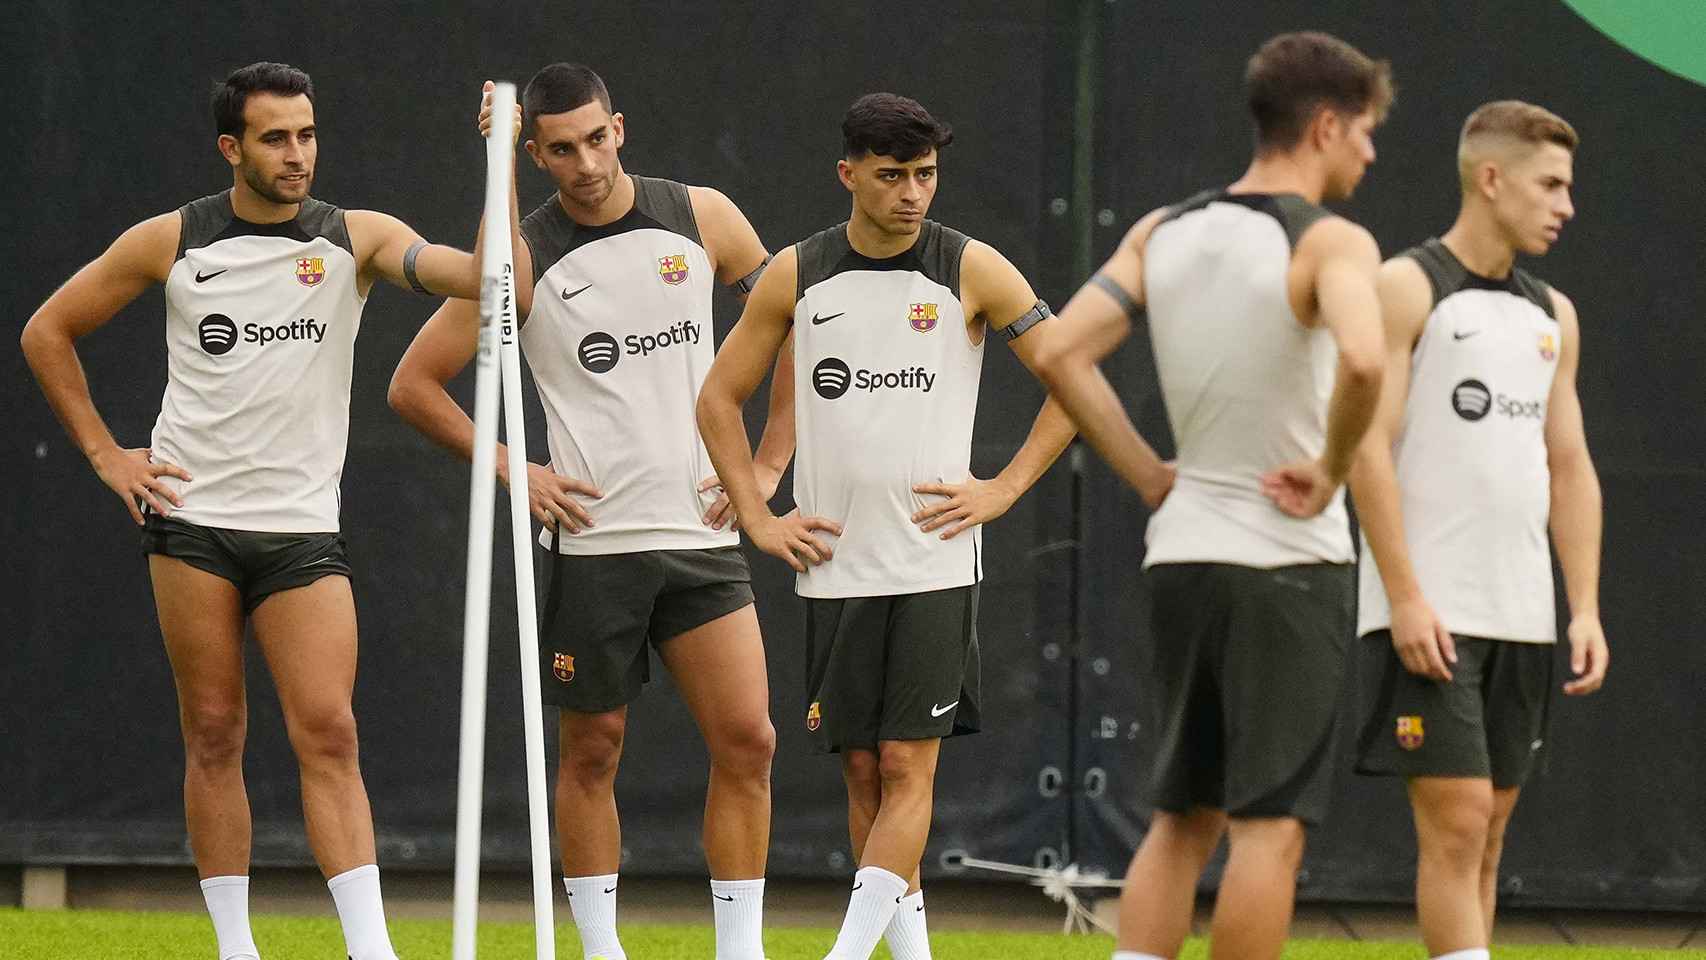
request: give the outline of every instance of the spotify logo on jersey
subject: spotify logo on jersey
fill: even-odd
[[[1454,411],[1462,418],[1471,422],[1480,420],[1488,413],[1492,400],[1491,392],[1483,382],[1472,378],[1463,380],[1453,389],[1451,401]]]
[[[237,326],[228,316],[220,314],[210,314],[200,322],[198,329],[200,345],[206,353],[216,356],[224,355],[232,349],[237,340]]]
[[[837,399],[846,393],[851,379],[851,371],[847,364],[836,358],[830,357],[819,362],[815,367],[812,374],[812,383],[815,390],[820,396],[827,400]]]
[[[618,344],[614,337],[601,331],[596,331],[584,337],[578,348],[578,355],[581,363],[588,371],[597,374],[607,373],[617,364],[620,354]]]

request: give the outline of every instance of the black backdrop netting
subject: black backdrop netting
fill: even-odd
[[[1530,787],[1511,832],[1504,882],[1513,903],[1684,908],[1706,900],[1706,729],[1699,696],[1706,603],[1697,589],[1706,420],[1698,385],[1706,343],[1699,312],[1706,185],[1695,168],[1706,91],[1644,64],[1550,0],[1444,14],[1394,2],[1269,5],[1228,21],[1184,0],[1131,4],[985,4],[960,0],[917,9],[747,4],[734,11],[670,0],[633,9],[502,10],[462,23],[441,3],[394,10],[380,32],[349,29],[344,7],[315,0],[283,10],[222,8],[181,15],[37,0],[12,16],[2,42],[15,71],[9,212],[5,305],[20,324],[57,283],[132,222],[228,185],[204,106],[209,82],[251,59],[287,59],[315,75],[322,150],[315,194],[336,203],[397,213],[428,237],[468,245],[480,205],[482,149],[471,128],[481,79],[525,79],[545,61],[579,59],[601,71],[628,120],[627,169],[719,187],[739,204],[773,250],[847,215],[833,173],[842,109],[857,93],[886,88],[916,96],[957,127],[933,216],[998,247],[1058,306],[1083,277],[1072,256],[1073,222],[1088,222],[1097,259],[1147,210],[1236,176],[1248,144],[1237,82],[1244,59],[1266,35],[1305,24],[1331,30],[1394,63],[1401,101],[1377,140],[1382,157],[1347,210],[1393,251],[1449,225],[1455,124],[1480,101],[1516,95],[1554,107],[1581,130],[1576,222],[1537,271],[1576,299],[1586,336],[1581,391],[1608,504],[1603,612],[1617,658],[1603,694],[1554,704],[1550,770]],[[1146,602],[1138,570],[1144,510],[1097,460],[1063,461],[987,537],[981,630],[989,731],[944,748],[927,874],[947,851],[1025,863],[1073,860],[1118,874],[1143,831],[1142,780],[1152,752]],[[15,352],[10,353],[4,467],[15,500],[4,514],[8,673],[0,703],[0,862],[186,862],[173,691],[137,546],[117,506],[67,442]],[[344,495],[363,637],[356,705],[383,863],[440,868],[451,861],[467,471],[401,424],[384,405],[388,374],[432,303],[385,287],[372,295],[358,352]],[[838,765],[807,753],[803,728],[801,607],[779,562],[753,557],[778,730],[772,874],[842,876],[848,867]],[[665,678],[635,708],[619,786],[628,872],[696,874],[705,749]],[[1399,787],[1343,775],[1332,816],[1310,843],[1304,897],[1402,899],[1410,885],[1412,834]],[[484,845],[488,863],[522,864],[528,854],[506,520],[499,509]],[[145,443],[165,378],[161,295],[152,291],[79,347],[99,406],[123,444]],[[259,864],[307,863],[293,761],[263,663],[251,656],[248,770]],[[999,346],[987,366],[973,468],[988,476],[1021,444],[1042,394]],[[1151,361],[1141,337],[1107,364],[1144,431],[1166,437]],[[1094,177],[1089,195],[1072,189],[1073,109],[1094,107]],[[1083,30],[1096,67],[1093,104],[1078,101],[1072,78]],[[548,196],[547,181],[523,169],[524,208]],[[543,422],[529,400],[529,448],[543,460]],[[718,301],[719,336],[738,312],[727,297]],[[471,375],[453,386],[469,402]]]

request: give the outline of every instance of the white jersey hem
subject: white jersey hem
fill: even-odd
[[[805,582],[809,574],[805,576],[796,575],[796,595],[808,599],[845,599],[869,597],[901,596],[976,585],[982,581],[980,576],[964,576],[934,581],[916,582],[897,588],[890,585],[868,582],[857,583],[820,589],[808,589]]]

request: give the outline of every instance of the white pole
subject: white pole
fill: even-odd
[[[513,297],[505,297],[499,322],[504,422],[510,481],[509,487],[523,713],[537,960],[555,960],[554,939],[552,861],[547,800],[537,613],[533,567],[534,549],[528,483],[528,466],[516,315]],[[513,121],[514,87],[500,84],[494,99],[494,119],[500,114],[506,118],[503,141],[509,143],[509,126]],[[501,242],[509,260],[510,238],[506,235]],[[492,138],[498,140],[498,127],[494,124]]]
[[[515,93],[513,84],[501,83],[495,91],[492,131],[486,142],[487,162],[484,211],[486,230],[482,251],[481,321],[477,355],[464,628],[464,644],[454,881],[453,960],[474,959],[480,861],[487,672],[499,377],[498,335],[506,304],[513,310],[510,222],[510,198],[513,175],[512,112]]]

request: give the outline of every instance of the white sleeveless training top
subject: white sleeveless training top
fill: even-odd
[[[1144,253],[1145,293],[1157,371],[1177,447],[1178,476],[1174,488],[1148,524],[1145,564],[1208,562],[1266,568],[1309,563],[1350,563],[1354,557],[1342,489],[1319,516],[1300,520],[1283,514],[1260,490],[1260,475],[1283,464],[1319,457],[1325,451],[1327,412],[1336,372],[1337,349],[1328,329],[1304,327],[1292,313],[1286,288],[1292,250],[1308,226],[1332,214],[1293,195],[1228,194],[1214,190],[1175,206],[1149,236]]]
[[[227,190],[180,207],[182,224],[177,258],[166,279],[168,379],[151,442],[154,458],[179,464],[194,478],[190,483],[162,477],[185,501],[172,517],[198,525],[250,531],[289,533],[335,532],[339,529],[340,483],[347,445],[353,350],[364,304],[343,210],[314,199],[304,200],[295,219],[277,224],[253,224],[235,217]]]
[[[909,594],[969,585],[981,580],[981,530],[974,528],[946,541],[911,522],[912,513],[938,498],[915,495],[913,485],[928,482],[959,482],[969,476],[972,435],[984,346],[971,343],[959,294],[960,261],[967,237],[926,219],[912,249],[881,261],[865,257],[851,249],[843,222],[797,244],[799,270],[794,316],[798,447],[795,469],[795,500],[801,512],[841,522],[843,535],[815,534],[833,546],[834,558],[797,576],[797,594],[811,599]]]
[[[1434,304],[1412,353],[1410,388],[1394,452],[1408,552],[1425,599],[1452,634],[1545,644],[1556,641],[1555,599],[1548,535],[1550,477],[1544,431],[1549,396],[1556,372],[1560,331],[1547,285],[1518,268],[1500,281],[1474,275],[1436,238],[1403,253],[1420,265],[1431,283]],[[1360,573],[1358,634],[1391,627],[1391,610],[1376,564],[1365,538]]]
[[[523,220],[521,232],[529,247],[537,277],[531,313],[518,338],[543,403],[552,468],[555,472],[591,482],[604,497],[582,500],[596,525],[579,534],[556,537],[562,554],[599,555],[653,550],[704,549],[739,545],[739,534],[732,529],[714,530],[700,522],[716,495],[698,493],[698,484],[714,472],[696,426],[695,409],[698,393],[713,360],[712,297],[716,278],[695,222],[687,187],[671,181],[634,176],[635,206],[610,225],[580,226],[565,213],[555,195]],[[546,529],[539,542],[548,548],[554,535]]]

